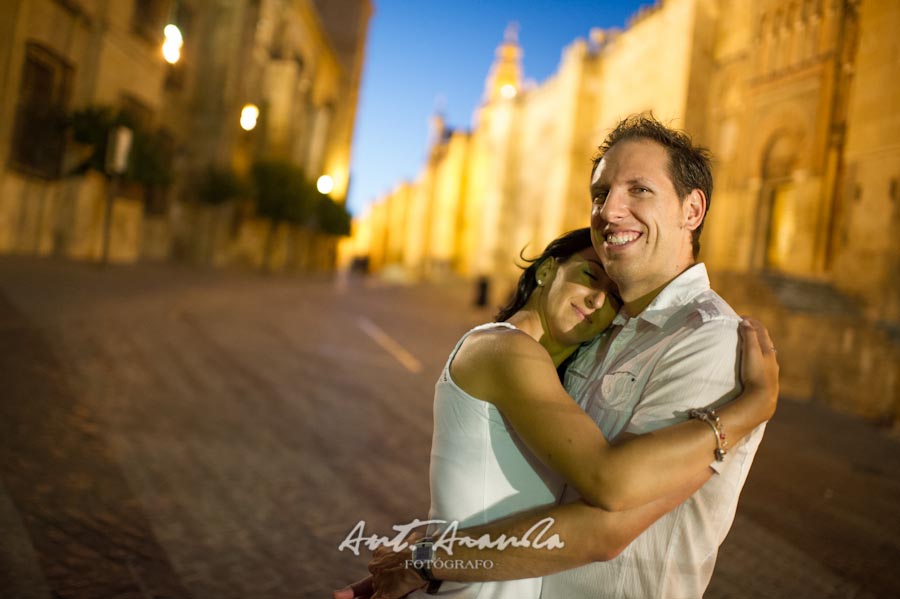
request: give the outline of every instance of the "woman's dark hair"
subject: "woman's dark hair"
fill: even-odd
[[[539,256],[531,259],[523,257],[524,248],[520,254],[520,258],[528,264],[519,278],[514,294],[508,303],[500,309],[494,318],[495,322],[505,321],[514,314],[524,307],[537,286],[537,271],[546,260],[554,259],[558,262],[564,262],[576,253],[592,247],[590,228],[581,228],[566,233],[551,242]]]

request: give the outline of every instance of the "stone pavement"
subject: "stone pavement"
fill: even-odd
[[[185,589],[181,586],[155,536],[138,499],[130,489],[117,460],[112,454],[97,417],[61,374],[61,366],[47,342],[22,314],[0,297],[0,310],[5,325],[2,334],[4,355],[0,360],[4,399],[0,404],[0,463],[6,507],[3,520],[5,541],[17,544],[10,553],[17,563],[6,575],[9,579],[8,595],[26,597],[46,596],[47,586],[63,596],[130,597],[187,597]],[[35,556],[46,577],[46,584],[32,560]],[[22,521],[17,521],[9,507],[16,508]]]
[[[252,598],[329,597],[330,590],[365,573],[365,559],[336,549],[359,519],[381,534],[427,510],[427,469],[433,382],[458,334],[489,315],[469,309],[470,290],[457,287],[391,287],[352,283],[341,293],[330,281],[209,272],[154,265],[100,269],[85,265],[0,257],[0,598]],[[723,546],[707,598],[875,598],[900,596],[900,443],[884,430],[813,403],[784,400],[767,434],[743,494],[734,528]],[[406,366],[386,350],[371,331],[380,329],[408,352]]]

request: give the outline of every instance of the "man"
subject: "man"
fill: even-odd
[[[566,373],[566,388],[610,439],[645,433],[684,419],[691,409],[717,406],[736,396],[740,390],[737,356],[740,318],[710,287],[704,264],[696,263],[700,236],[712,193],[711,169],[706,151],[693,145],[688,135],[669,129],[651,117],[637,116],[622,121],[603,143],[593,169],[591,226],[594,245],[609,276],[618,284],[624,305],[609,332],[581,351]],[[682,500],[709,476],[686,482],[684,493],[629,512],[608,512],[589,506],[567,492],[562,504],[465,531],[470,537],[520,535],[546,516],[554,518],[553,530],[567,546],[549,553],[529,548],[508,548],[502,551],[457,547],[452,557],[437,552],[433,557],[464,563],[479,559],[492,561],[493,569],[432,568],[433,578],[463,581],[501,580],[545,575],[541,597],[556,599],[582,597],[687,599],[701,597],[711,577],[717,551],[733,520],[738,498],[763,432],[762,426],[743,443],[731,450],[723,462],[712,462],[716,474],[683,504]],[[423,584],[402,562],[410,552],[397,554],[377,552],[372,568],[378,597],[394,597]],[[649,528],[627,547],[622,547],[648,524]],[[774,351],[765,334],[760,334],[767,352]]]

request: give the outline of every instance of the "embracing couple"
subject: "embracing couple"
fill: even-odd
[[[456,344],[436,385],[431,466],[431,519],[458,523],[457,538],[492,539],[520,537],[544,521],[564,546],[550,550],[518,545],[499,547],[442,546],[433,536],[415,539],[402,551],[379,549],[370,565],[371,577],[334,593],[338,599],[441,595],[454,598],[555,599],[581,598],[700,599],[710,581],[718,549],[733,521],[739,496],[768,419],[775,413],[779,371],[771,341],[763,325],[741,318],[711,289],[704,264],[696,262],[700,235],[713,192],[709,155],[686,135],[643,115],[626,118],[607,137],[594,161],[591,180],[591,226],[557,238],[522,272],[513,301],[490,323],[470,331]]]

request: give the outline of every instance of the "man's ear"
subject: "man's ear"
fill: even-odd
[[[695,188],[685,197],[682,203],[682,208],[685,228],[692,231],[697,229],[701,224],[705,215],[707,206],[706,196],[702,190]]]

